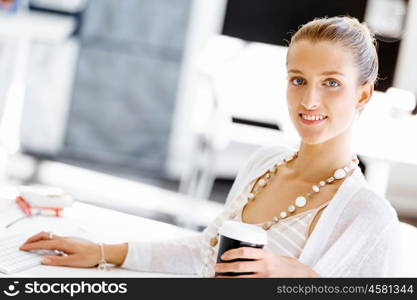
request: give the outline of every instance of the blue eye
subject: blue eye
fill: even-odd
[[[328,80],[326,83],[327,86],[332,87],[338,87],[339,85],[339,83],[337,81],[333,80]]]
[[[296,86],[302,85],[304,82],[305,81],[301,78],[293,78],[292,80],[291,78],[291,83]]]

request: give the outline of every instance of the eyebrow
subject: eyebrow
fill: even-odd
[[[337,71],[324,71],[326,72],[322,72],[321,75],[338,75],[345,76],[344,74]],[[299,70],[295,69],[291,69],[287,71],[289,72],[287,73],[293,73],[304,74]]]

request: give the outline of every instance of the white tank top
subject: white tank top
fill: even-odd
[[[328,201],[320,206],[286,218],[281,220],[276,224],[275,224],[267,231],[268,239],[268,243],[264,248],[276,254],[298,258],[299,258],[306,241],[307,241],[309,228],[315,216],[320,210],[328,205]],[[241,217],[244,205],[233,220],[242,222]],[[258,224],[253,224],[261,227],[262,223]]]

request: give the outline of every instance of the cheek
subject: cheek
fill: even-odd
[[[341,89],[330,90],[324,91],[322,94],[323,98],[321,99],[326,100],[326,103],[330,103],[335,107],[346,109],[352,106],[355,98],[355,96],[350,89],[345,88],[347,89],[339,88]]]
[[[293,111],[294,110],[296,105],[298,105],[298,101],[296,100],[300,99],[301,95],[300,96],[300,91],[292,88],[290,87],[287,88],[286,98],[289,111]]]
[[[355,95],[347,91],[339,91],[327,96],[329,97],[326,102],[327,103],[332,105],[327,105],[327,107],[330,111],[328,112],[333,116],[332,121],[339,123],[350,123],[354,117],[355,113]]]

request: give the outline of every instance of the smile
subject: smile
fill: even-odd
[[[324,122],[328,117],[323,115],[309,115],[301,114],[300,112],[299,116],[300,118],[302,123],[308,125],[314,125],[319,124]]]

